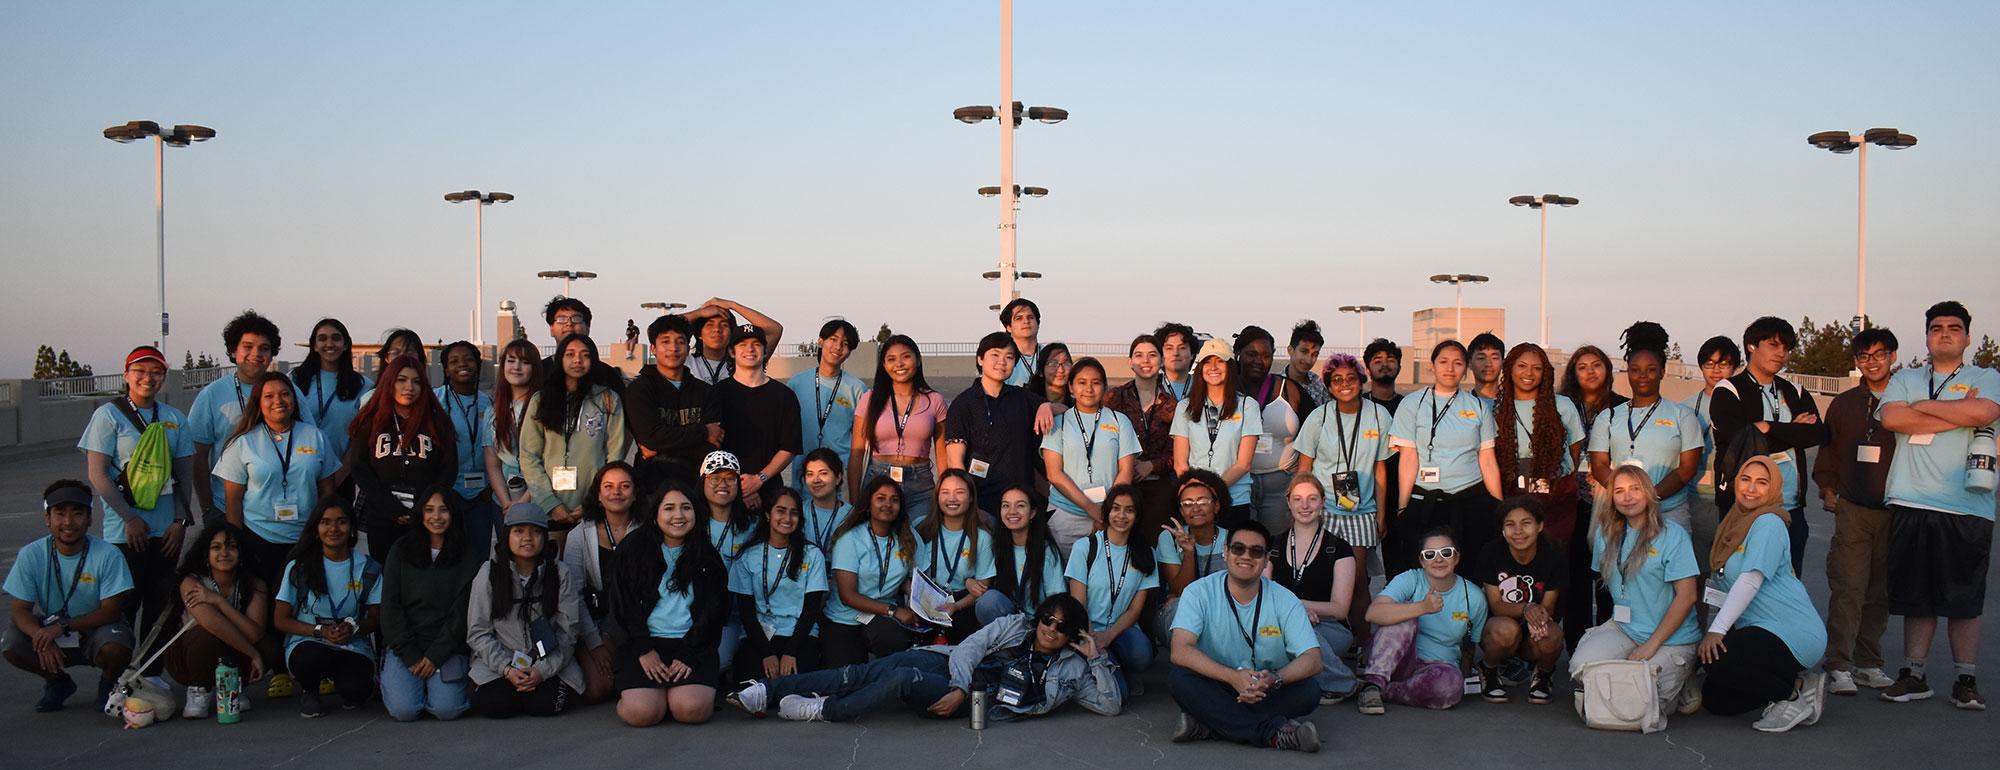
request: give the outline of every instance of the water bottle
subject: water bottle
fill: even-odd
[[[506,481],[507,493],[510,499],[517,500],[525,499],[527,494],[527,483],[522,476],[516,475],[509,477]]]
[[[214,712],[218,724],[234,724],[240,721],[241,715],[239,700],[242,694],[241,677],[237,668],[226,661],[219,661],[215,671],[214,703]]]
[[[970,727],[974,730],[983,730],[987,728],[988,712],[988,692],[982,688],[972,690],[970,694]]]
[[[1971,440],[1966,461],[1967,479],[1965,485],[1966,489],[1975,493],[1990,494],[1996,489],[1996,451],[1995,430],[1990,427],[1976,429]]]

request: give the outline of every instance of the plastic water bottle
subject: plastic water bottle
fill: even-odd
[[[1992,493],[1996,487],[1996,449],[1995,432],[1992,427],[1976,429],[1970,444],[1966,461],[1967,479],[1965,485],[1967,490],[1978,493]]]
[[[242,694],[241,677],[238,669],[226,661],[219,661],[215,672],[214,711],[218,724],[234,724],[240,721],[241,715],[239,700]]]

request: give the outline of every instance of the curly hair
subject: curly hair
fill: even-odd
[[[1496,454],[1501,478],[1508,481],[1524,475],[1531,479],[1553,479],[1560,475],[1564,454],[1567,450],[1565,431],[1557,408],[1553,368],[1545,351],[1534,343],[1522,343],[1515,346],[1504,359],[1500,374],[1500,395],[1495,406],[1496,438]],[[1520,468],[1517,425],[1519,421],[1514,395],[1514,378],[1512,373],[1516,362],[1529,355],[1539,359],[1542,377],[1536,391],[1533,423],[1530,427],[1530,454],[1527,468]]]

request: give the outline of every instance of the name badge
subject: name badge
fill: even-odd
[[[75,649],[81,646],[80,632],[75,631],[70,631],[57,637],[55,641],[58,647],[65,649]]]
[[[1870,445],[1861,445],[1857,447],[1857,461],[1862,463],[1879,464],[1881,460],[1881,447]]]
[[[1628,624],[1632,623],[1632,608],[1628,605],[1614,605],[1613,609],[1612,618],[1614,621],[1622,624]]]
[[[890,466],[889,471],[889,476],[891,480],[899,484],[904,482],[905,469],[900,466]]]
[[[558,466],[550,469],[550,476],[553,490],[560,492],[576,491],[577,487],[577,468],[573,466]]]
[[[968,467],[968,472],[973,476],[977,478],[986,478],[990,467],[989,463],[985,461],[977,459],[970,459]]]
[[[1792,462],[1793,458],[1789,452],[1781,452],[1771,457],[1776,464],[1784,464]]]
[[[1107,491],[1105,487],[1099,486],[1084,489],[1083,493],[1090,502],[1100,504],[1104,502]]]
[[[299,520],[299,507],[293,503],[279,503],[274,505],[274,515],[276,520],[280,522],[294,522]]]
[[[173,494],[175,490],[175,480],[170,476],[163,485],[159,494],[163,496]]]
[[[773,625],[769,623],[765,623],[760,621],[759,625],[767,640],[776,638],[775,629]]]
[[[1536,494],[1551,494],[1551,487],[1548,479],[1530,479],[1524,475],[1519,475],[1517,479],[1518,487],[1527,493]]]
[[[1934,434],[1927,433],[1925,434],[1914,434],[1909,437],[1908,444],[1914,446],[1928,446],[1934,441]]]
[[[1255,452],[1262,454],[1269,454],[1274,448],[1275,443],[1272,436],[1268,435],[1257,436]]]
[[[1705,588],[1703,603],[1707,605],[1719,609],[1723,604],[1728,593],[1715,586],[1711,585]]]
[[[518,650],[513,652],[510,664],[512,668],[529,669],[534,665],[534,660],[527,652]]]
[[[468,473],[462,475],[461,482],[461,487],[470,490],[482,490],[486,488],[487,484],[485,475],[482,473]]]
[[[1435,484],[1439,482],[1441,475],[1440,467],[1420,467],[1418,482],[1425,483]]]

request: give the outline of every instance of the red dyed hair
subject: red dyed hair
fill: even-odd
[[[409,448],[415,435],[429,435],[436,445],[444,445],[455,440],[455,433],[449,419],[441,419],[441,408],[435,397],[425,366],[411,356],[398,356],[386,365],[377,381],[376,394],[359,409],[350,426],[350,438],[357,445],[366,445],[374,436],[392,430],[396,414],[393,386],[404,369],[416,371],[420,393],[410,418],[406,420],[399,439],[401,448]]]

